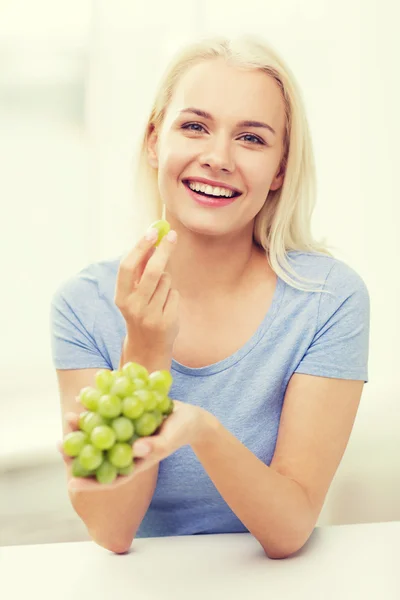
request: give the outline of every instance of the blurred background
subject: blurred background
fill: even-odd
[[[369,376],[349,445],[328,495],[319,525],[400,519],[400,389],[396,374],[400,329],[398,310],[400,302],[398,230],[400,214],[397,190],[400,88],[397,75],[400,43],[397,30],[400,10],[395,0],[289,0],[279,3],[268,0],[246,0],[245,5],[228,0],[152,0],[145,2],[94,0],[0,0],[0,171],[2,284],[0,361],[2,392],[0,399],[0,545],[88,539],[86,531],[68,503],[64,467],[55,445],[61,437],[61,418],[56,377],[50,354],[49,308],[51,296],[60,283],[91,262],[115,256],[131,247],[152,220],[144,198],[133,197],[133,168],[137,147],[158,80],[173,51],[198,33],[257,33],[269,40],[291,67],[302,89],[313,137],[318,179],[318,202],[313,221],[314,233],[333,246],[335,255],[350,265],[364,278],[371,295],[371,326]]]

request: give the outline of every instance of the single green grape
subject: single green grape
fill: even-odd
[[[159,370],[151,373],[149,376],[148,388],[153,391],[157,391],[165,395],[167,395],[169,392],[173,382],[172,376],[168,370]]]
[[[92,411],[96,411],[97,409],[99,400],[101,396],[101,391],[97,390],[90,386],[82,388],[79,395],[79,401],[87,410]]]
[[[128,443],[117,442],[112,448],[107,451],[107,457],[109,462],[117,468],[123,468],[127,467],[132,463],[133,457],[132,447]]]
[[[109,394],[119,396],[121,399],[132,394],[134,390],[134,386],[132,381],[126,376],[124,375],[115,379]]]
[[[116,441],[123,442],[127,442],[134,434],[134,425],[130,419],[124,416],[120,416],[112,421],[111,426],[116,436]]]
[[[91,433],[90,440],[93,445],[101,450],[105,450],[111,448],[114,444],[116,440],[116,434],[114,430],[109,426],[105,425],[101,425],[93,429]]]
[[[92,471],[98,468],[101,464],[103,460],[104,456],[102,450],[93,446],[92,444],[86,444],[82,449],[79,455],[79,461],[81,466],[88,471]]]
[[[92,471],[83,468],[81,465],[78,457],[76,457],[72,462],[71,468],[71,472],[73,477],[82,478],[90,477],[92,475]]]
[[[122,408],[122,401],[117,395],[106,394],[101,396],[99,401],[97,410],[100,415],[105,418],[109,419],[113,419],[117,417],[121,414]]]
[[[147,369],[143,366],[137,363],[131,361],[124,364],[122,368],[122,373],[127,376],[133,381],[135,379],[141,379],[147,382],[149,374]]]
[[[95,380],[97,389],[103,394],[107,394],[110,390],[114,379],[111,370],[105,369],[101,369],[96,373]]]
[[[145,409],[143,404],[139,398],[133,396],[129,396],[124,398],[122,402],[122,414],[126,417],[130,419],[135,419],[139,417],[144,413]]]
[[[116,478],[118,474],[116,467],[110,463],[106,458],[102,463],[97,469],[95,474],[98,482],[102,484],[111,484]]]
[[[87,415],[91,414],[91,411],[84,411],[79,414],[79,416],[78,425],[79,429],[83,431],[84,430],[83,427],[84,422],[87,417]]]
[[[154,245],[158,246],[165,235],[169,232],[171,228],[169,223],[166,220],[162,219],[154,222],[150,227],[151,228],[155,228],[158,232],[158,236],[157,240]]]
[[[158,421],[155,415],[150,412],[145,412],[142,416],[135,420],[134,424],[135,426],[135,433],[140,437],[152,435],[158,427]]]
[[[132,380],[133,390],[134,391],[136,391],[142,389],[147,389],[147,381],[141,378],[136,378]]]
[[[120,468],[117,470],[119,475],[123,475],[126,476],[130,475],[134,471],[135,465],[135,464],[133,461],[128,467]]]
[[[107,421],[99,414],[96,412],[87,411],[79,420],[79,425],[80,429],[90,435],[95,427],[102,425],[106,425]]]
[[[88,436],[85,432],[81,431],[74,431],[69,433],[64,437],[63,444],[63,450],[66,455],[70,457],[77,457],[83,448],[88,442]]]
[[[174,404],[172,399],[168,397],[169,403],[170,401],[169,408],[164,412],[163,410],[163,414],[165,415],[169,415],[173,412],[174,408]]]
[[[166,414],[170,407],[170,400],[168,396],[162,396],[160,400],[159,400],[157,404],[157,408],[162,414]]]
[[[131,397],[138,398],[143,405],[145,411],[150,411],[156,408],[157,404],[157,399],[150,390],[141,389],[143,390],[138,390],[133,393]]]
[[[163,415],[159,409],[154,409],[156,410],[153,410],[151,414],[152,414],[155,416],[157,424],[157,430],[163,421]]]

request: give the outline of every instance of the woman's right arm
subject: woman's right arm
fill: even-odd
[[[74,509],[85,525],[91,538],[99,545],[115,553],[122,553],[128,550],[147,511],[155,490],[158,474],[159,464],[138,475],[122,486],[98,491],[79,489],[68,489],[69,498]],[[63,436],[71,430],[65,418],[65,413],[74,413],[78,415],[84,408],[75,401],[82,387],[95,385],[95,375],[98,369],[81,369],[77,370],[57,370],[57,374],[63,419]],[[140,356],[129,355],[129,350],[121,358],[120,367],[131,359],[144,365],[150,372],[159,368],[170,369],[170,361],[161,357],[154,362],[155,366],[142,360]],[[68,471],[68,482],[72,477]]]
[[[114,301],[126,321],[127,331],[121,354],[119,368],[128,362],[136,362],[146,367],[149,373],[160,369],[170,370],[172,359],[172,347],[179,329],[179,293],[171,288],[171,278],[165,271],[175,240],[167,236],[155,251],[153,245],[157,236],[156,231],[156,238],[150,239],[143,238],[121,262],[119,267]],[[68,485],[68,492],[73,508],[83,521],[94,542],[116,553],[122,553],[128,550],[147,511],[155,490],[159,469],[158,465],[126,480],[123,485],[113,485],[87,490],[84,485]],[[77,416],[84,409],[76,400],[82,388],[95,385],[96,368],[56,370],[58,380],[63,420],[63,437],[69,430],[77,428]],[[72,478],[70,472],[70,459],[64,456],[67,468],[69,482]],[[72,420],[66,419],[67,413],[73,413]]]

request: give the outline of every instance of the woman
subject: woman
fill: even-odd
[[[369,296],[364,282],[356,272],[313,240],[311,230],[315,177],[311,139],[299,88],[287,66],[267,44],[250,36],[233,40],[208,38],[186,48],[173,59],[159,87],[144,136],[138,174],[140,201],[155,203],[160,219],[163,205],[173,232],[156,247],[150,231],[124,257],[92,264],[62,284],[52,300],[52,351],[60,389],[64,433],[77,427],[77,415],[83,408],[74,401],[82,387],[92,384],[99,368],[115,369],[132,360],[150,369],[170,369],[174,380],[170,393],[176,407],[157,435],[134,443],[134,456],[141,457],[133,474],[105,487],[94,481],[71,477],[68,458],[68,490],[73,507],[84,522],[93,540],[116,553],[127,551],[135,537],[241,532],[251,532],[270,558],[283,558],[299,550],[311,535],[352,430],[364,383],[368,381]]]

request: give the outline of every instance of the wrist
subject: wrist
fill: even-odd
[[[220,424],[217,418],[211,413],[200,407],[195,407],[198,409],[198,413],[195,427],[194,427],[190,445],[195,453],[201,450],[202,447],[207,444],[210,439],[218,430]]]
[[[164,348],[136,348],[134,343],[130,341],[128,336],[125,337],[120,362],[120,368],[128,362],[135,362],[145,367],[149,373],[159,370],[166,370],[170,371],[172,362],[172,350]]]

